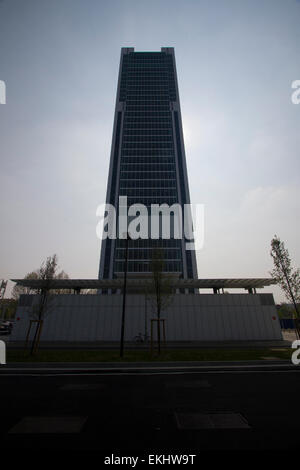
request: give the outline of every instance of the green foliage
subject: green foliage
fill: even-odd
[[[277,356],[275,358],[290,360],[291,352],[291,348],[275,348],[271,349],[261,348],[250,349],[244,348],[240,349],[236,348],[203,348],[199,349],[192,349],[163,351],[160,355],[152,355],[148,350],[134,350],[126,351],[123,358],[120,358],[118,350],[54,350],[48,350],[44,349],[40,350],[33,356],[27,351],[9,349],[7,352],[7,362],[79,362],[83,363],[88,362],[160,362],[168,361],[170,362],[179,361],[232,361],[263,360],[264,358]]]
[[[289,304],[283,303],[279,304],[281,305],[277,305],[277,310],[279,318],[284,319],[292,319],[296,317],[296,312],[293,306]],[[299,304],[298,307],[299,309]]]
[[[8,320],[12,320],[15,316],[17,305],[17,301],[13,299],[1,299],[0,302],[0,317],[2,317],[2,319]]]

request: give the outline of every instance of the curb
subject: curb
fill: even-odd
[[[225,372],[262,371],[289,371],[300,372],[300,368],[294,365],[289,361],[281,360],[283,361],[246,361],[243,363],[235,361],[223,363],[218,362],[201,364],[197,363],[188,364],[184,363],[173,364],[175,363],[155,364],[151,363],[146,365],[145,364],[125,363],[121,365],[112,363],[99,363],[92,365],[69,363],[68,365],[59,363],[53,363],[43,367],[44,363],[26,363],[26,366],[20,363],[15,363],[15,366],[2,365],[0,368],[0,375],[70,375],[74,374],[83,375],[112,374],[116,373],[121,374],[153,374],[158,373],[162,374],[175,373],[183,373],[216,372],[221,371]]]

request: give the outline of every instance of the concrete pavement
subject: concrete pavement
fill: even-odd
[[[197,456],[196,462],[201,465],[203,451],[240,450],[297,450],[299,445],[298,425],[300,417],[300,410],[297,405],[300,390],[299,369],[272,370],[272,364],[265,370],[215,370],[175,371],[171,373],[149,374],[140,374],[134,371],[130,374],[106,373],[67,375],[8,375],[0,373],[1,418],[0,423],[1,442],[2,448],[11,451],[16,450],[30,459],[34,450],[39,449],[49,455],[58,450],[70,456],[79,451],[87,453],[98,452],[100,456],[99,465],[107,455],[143,455],[145,460],[151,455],[165,453],[169,455],[191,453]]]

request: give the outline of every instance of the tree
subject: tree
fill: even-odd
[[[17,284],[16,283],[12,290],[12,294],[11,295],[13,299],[17,301],[22,294],[31,294],[36,292],[36,289],[31,289],[33,288],[21,286]],[[39,279],[39,270],[38,270],[28,273],[24,278],[25,279]]]
[[[270,273],[280,286],[286,297],[294,306],[296,314],[296,327],[299,338],[300,337],[299,326],[299,309],[298,305],[300,301],[300,272],[299,268],[296,269],[292,267],[291,261],[288,250],[285,247],[283,242],[275,235],[271,242],[271,251],[270,253],[273,259],[274,269]]]
[[[14,317],[16,312],[17,306],[17,300],[13,299],[9,299],[5,298],[7,299],[0,299],[0,318],[7,320],[12,320]]]
[[[68,274],[63,270],[57,273],[58,262],[58,258],[56,254],[54,254],[41,264],[40,268],[27,274],[24,278],[25,279],[69,279]],[[39,289],[34,289],[16,284],[12,290],[12,297],[15,301],[19,299],[20,295],[25,294],[30,294],[37,293]],[[71,293],[71,289],[51,289],[51,292],[57,294],[66,294]]]
[[[151,267],[152,275],[151,282],[147,290],[147,296],[150,300],[152,308],[156,311],[157,319],[157,329],[158,351],[159,355],[161,351],[161,330],[160,326],[161,312],[167,308],[171,304],[173,297],[174,293],[174,289],[172,285],[172,279],[164,273],[164,260],[163,251],[160,249],[155,249],[152,254]]]
[[[48,301],[49,289],[50,281],[55,278],[56,271],[58,263],[57,255],[55,254],[47,258],[41,265],[38,271],[38,279],[49,281],[45,283],[45,287],[41,289],[39,305],[38,306],[37,320],[37,324],[31,348],[31,355],[37,351],[38,346],[43,324],[43,319],[46,307]]]
[[[44,261],[38,271],[39,275],[39,279],[45,280],[49,280],[55,278],[56,271],[58,263],[58,259],[56,254],[52,256],[47,257],[46,261]]]
[[[34,305],[34,309],[32,312],[37,325],[31,347],[31,354],[33,354],[37,349],[42,328],[45,312],[50,310],[51,299],[49,297],[50,293],[58,294],[59,293],[68,293],[71,291],[67,289],[50,289],[50,281],[53,279],[68,279],[69,277],[63,270],[57,273],[58,263],[58,259],[56,254],[48,257],[41,265],[38,269],[26,275],[24,279],[34,279],[46,281],[42,289],[33,289],[16,285],[13,289],[12,295],[14,299],[18,299],[21,294],[29,294],[40,291],[40,295],[38,303]]]
[[[70,294],[72,291],[72,289],[51,289],[51,293],[58,294]],[[53,278],[58,279],[69,279],[69,275],[63,270],[53,276],[55,277]]]
[[[295,318],[295,311],[293,307],[289,304],[282,302],[281,304],[277,305],[276,306],[278,315],[280,319],[291,319]]]
[[[38,303],[33,306],[32,314],[37,324],[31,348],[31,354],[37,350],[38,344],[42,329],[44,315],[47,310],[48,314],[51,310],[51,299],[48,294],[66,294],[71,293],[71,289],[50,289],[50,281],[53,279],[67,279],[69,278],[68,274],[63,271],[57,272],[58,264],[58,258],[56,254],[48,257],[41,265],[38,269],[27,274],[23,279],[32,279],[48,281],[44,283],[44,287],[41,289],[33,289],[29,287],[24,287],[17,284],[13,287],[12,294],[13,299],[18,300],[21,294],[30,294],[40,292],[40,297]]]

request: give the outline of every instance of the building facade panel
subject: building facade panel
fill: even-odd
[[[234,294],[219,295],[207,294],[177,294],[168,309],[161,314],[166,320],[167,341],[191,341],[268,340],[282,340],[281,329],[275,305],[257,305],[260,301],[260,294],[246,294],[242,295]],[[51,312],[46,313],[41,339],[43,341],[119,341],[120,337],[122,306],[122,295],[56,295],[53,302]],[[125,341],[133,341],[138,334],[150,334],[151,318],[155,318],[156,314],[149,301],[145,301],[145,295],[129,295],[126,302],[127,308],[125,331]],[[15,323],[10,341],[24,341],[28,330],[29,320],[32,316],[31,307],[25,307],[19,306],[16,315],[19,320]],[[211,297],[218,297],[218,305],[208,305]],[[184,300],[190,296],[194,297],[193,301],[186,304]],[[237,295],[239,299],[239,306],[235,305]],[[33,298],[38,302],[38,296],[27,296]],[[35,330],[31,330],[31,340],[32,338]],[[184,301],[179,303],[178,298]]]

